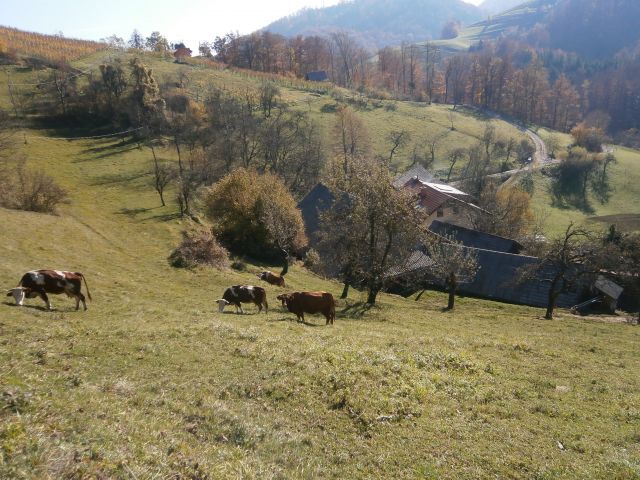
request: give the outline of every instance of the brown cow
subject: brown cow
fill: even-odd
[[[40,296],[46,304],[48,311],[53,308],[46,293],[53,294],[60,294],[64,293],[68,296],[76,299],[76,310],[78,310],[81,301],[85,310],[87,310],[85,298],[81,291],[81,285],[83,280],[90,301],[91,297],[86,280],[83,274],[79,272],[74,272],[44,269],[42,270],[36,270],[25,273],[16,287],[7,292],[7,296],[13,296],[17,305],[22,306],[25,298],[33,298]]]
[[[335,319],[335,302],[332,294],[322,291],[315,292],[296,292],[278,295],[276,298],[282,302],[284,307],[285,303],[288,310],[296,315],[298,321],[302,320],[304,323],[304,313],[312,314],[321,313],[326,317],[326,324],[333,324]]]
[[[236,312],[244,313],[241,303],[254,303],[259,309],[260,313],[264,304],[265,309],[265,314],[268,313],[268,306],[266,292],[262,287],[251,286],[247,285],[237,285],[227,288],[225,291],[222,299],[217,300],[220,312],[224,311],[225,306],[232,304],[236,307]]]
[[[285,281],[283,276],[274,273],[270,271],[264,271],[256,275],[261,280],[263,280],[272,285],[283,287],[285,286]]]

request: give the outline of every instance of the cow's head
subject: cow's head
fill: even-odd
[[[230,304],[230,302],[224,299],[220,299],[216,300],[217,304],[218,302],[219,312],[223,312],[225,307]]]
[[[26,288],[24,287],[17,287],[7,291],[7,296],[13,296],[15,300],[16,304],[16,305],[21,306],[23,305],[24,300],[28,293]]]
[[[256,275],[258,279],[262,280],[266,280],[268,272],[264,271]]]
[[[289,300],[291,295],[289,294],[281,294],[276,297],[277,299],[277,300],[281,301],[282,305],[282,307],[285,307],[287,302],[287,300]]]

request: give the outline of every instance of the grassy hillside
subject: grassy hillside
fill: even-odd
[[[333,140],[332,128],[335,123],[335,112],[338,105],[347,104],[353,107],[367,128],[372,145],[373,153],[387,158],[391,147],[389,136],[392,131],[407,130],[411,139],[406,148],[398,151],[394,157],[394,168],[402,171],[407,165],[414,145],[434,136],[444,137],[437,150],[435,169],[443,174],[446,170],[448,152],[459,147],[469,147],[479,140],[484,130],[486,120],[494,123],[499,136],[506,140],[511,137],[519,140],[526,137],[516,128],[504,121],[484,118],[473,112],[467,112],[462,109],[452,112],[450,106],[412,102],[399,102],[392,100],[374,100],[341,88],[274,76],[266,76],[249,72],[209,67],[197,64],[189,65],[177,65],[172,60],[146,54],[143,61],[152,67],[158,82],[176,81],[179,73],[184,72],[189,78],[186,89],[192,98],[202,101],[211,86],[224,89],[232,94],[243,95],[248,91],[256,91],[263,81],[273,80],[280,86],[281,101],[291,108],[307,112],[319,125],[324,135],[327,153],[330,153]],[[74,66],[84,71],[95,69],[102,63],[117,56],[125,62],[133,56],[129,54],[99,52],[75,62]],[[33,72],[27,69],[5,67],[13,84],[35,83],[46,76],[46,72]],[[5,78],[0,78],[0,108],[11,110]],[[28,93],[38,92],[34,85],[18,86],[14,90]],[[452,120],[455,130],[451,130]]]
[[[529,0],[523,2],[519,5],[504,12],[494,15],[483,21],[468,26],[462,29],[456,38],[445,40],[438,40],[430,43],[438,46],[446,53],[454,53],[467,50],[471,46],[479,41],[496,39],[508,34],[519,32],[526,32],[536,24],[544,19],[549,10],[548,4],[553,4],[556,0]]]
[[[176,206],[162,208],[149,183],[150,154],[133,143],[116,140],[56,140],[61,132],[26,129],[17,136],[16,155],[26,155],[31,166],[47,172],[70,191],[70,202],[55,216],[0,209],[0,284],[12,288],[25,270],[46,267],[84,271],[94,299],[87,312],[73,312],[70,298],[53,297],[54,312],[45,312],[39,299],[19,309],[5,298],[0,304],[0,478],[470,478],[640,478],[640,391],[638,345],[640,330],[627,324],[585,320],[562,312],[554,322],[542,320],[541,310],[461,298],[455,312],[442,312],[446,296],[429,292],[419,301],[381,294],[379,306],[366,310],[358,291],[339,303],[335,327],[325,327],[320,317],[310,317],[308,325],[298,324],[274,300],[280,289],[268,288],[271,309],[269,315],[218,313],[214,302],[228,285],[255,282],[254,272],[263,266],[250,265],[248,272],[172,269],[165,260],[187,224],[176,215]],[[376,107],[363,114],[376,141],[390,129],[410,125],[415,132],[447,126],[446,108],[400,103],[394,111]],[[329,129],[332,117],[321,108],[334,100],[299,87],[283,89],[283,95],[294,108],[307,108]],[[337,295],[341,286],[310,274],[296,264],[287,275],[288,289],[326,289]],[[193,69],[194,83],[213,80],[230,88],[242,88],[255,80],[230,72]],[[456,113],[456,142],[471,142],[483,127],[475,118]],[[162,75],[176,66],[158,60],[154,67]],[[6,88],[0,88],[0,102],[6,103]]]
[[[429,292],[419,302],[382,294],[380,306],[365,311],[356,292],[348,302],[340,302],[335,327],[324,327],[319,317],[311,317],[309,326],[295,323],[274,301],[279,289],[269,288],[269,315],[217,313],[214,302],[228,285],[254,281],[253,272],[172,270],[165,260],[184,225],[171,207],[161,208],[146,182],[147,154],[121,142],[38,140],[27,130],[27,142],[18,148],[70,190],[71,201],[57,217],[0,209],[1,284],[11,288],[25,269],[48,266],[86,272],[94,300],[87,312],[72,312],[73,301],[54,296],[55,312],[42,311],[39,299],[22,308],[0,303],[0,478],[114,477],[119,478],[496,478],[638,478],[640,474],[638,346],[640,331],[629,325],[589,321],[563,314],[555,322],[543,321],[539,310],[462,298],[454,313],[443,313],[444,295]],[[317,277],[294,265],[287,277],[291,289],[327,289],[337,295],[340,286]]]
[[[618,161],[610,165],[608,169],[609,198],[605,200],[596,196],[590,187],[587,204],[578,206],[559,203],[552,193],[553,170],[549,168],[532,174],[533,188],[533,207],[539,217],[544,218],[544,226],[547,233],[551,235],[558,234],[565,230],[569,222],[582,224],[592,229],[605,230],[612,224],[624,231],[640,231],[640,208],[637,203],[640,196],[640,151],[617,146],[613,146],[613,153]],[[570,135],[539,128],[537,132],[545,142],[552,136],[556,137],[560,145],[569,145],[573,141]]]

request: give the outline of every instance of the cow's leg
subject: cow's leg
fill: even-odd
[[[82,293],[78,293],[75,297],[76,301],[76,311],[79,310],[79,303],[82,302],[84,310],[85,311],[87,310],[86,301],[85,302],[85,297]]]
[[[46,303],[47,309],[48,310],[52,310],[52,306],[46,293],[44,290],[41,290],[38,292],[43,301]]]
[[[262,309],[262,303],[260,302],[254,302],[257,307],[258,307],[259,311],[258,313],[261,313]]]

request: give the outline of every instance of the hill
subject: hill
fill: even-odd
[[[640,39],[640,34],[635,26],[640,19],[640,4],[633,0],[598,0],[590,2],[582,0],[529,0],[480,22],[468,26],[462,29],[456,38],[434,42],[448,52],[462,51],[481,41],[492,40],[508,36],[536,47],[562,50],[576,53],[587,59],[605,59],[626,48],[633,48]]]
[[[85,272],[94,298],[87,312],[73,313],[70,299],[54,297],[55,312],[41,311],[38,299],[21,309],[1,303],[0,382],[0,476],[36,478],[181,476],[188,478],[327,478],[331,476],[409,478],[473,478],[546,476],[632,478],[638,474],[637,410],[640,363],[635,351],[640,335],[636,327],[590,321],[563,314],[554,322],[541,320],[539,310],[462,298],[455,313],[443,313],[444,295],[430,291],[419,302],[383,294],[378,308],[366,310],[358,293],[339,305],[335,327],[324,327],[316,316],[307,325],[295,323],[272,299],[279,290],[269,287],[270,314],[218,314],[214,301],[228,285],[253,282],[260,266],[249,265],[247,272],[207,270],[184,271],[170,268],[165,259],[185,225],[173,207],[159,208],[147,175],[148,155],[127,143],[107,139],[70,141],[41,138],[42,131],[28,131],[20,150],[71,191],[71,203],[54,216],[0,209],[0,241],[5,253],[0,268],[0,283],[12,287],[23,270],[45,265]],[[290,289],[323,289],[338,294],[341,286],[316,277],[296,264],[287,275]]]
[[[56,63],[66,61],[71,61],[90,54],[107,48],[106,44],[98,42],[67,38],[59,36],[28,32],[0,25],[0,64],[3,55],[13,55],[18,54],[22,56]]]
[[[466,27],[459,32],[458,36],[452,39],[434,41],[432,43],[441,47],[443,51],[452,53],[467,50],[473,45],[481,41],[493,40],[512,35],[521,39],[525,38],[527,33],[536,25],[545,22],[555,0],[529,0],[513,8]]]
[[[439,37],[444,24],[450,20],[456,20],[466,25],[481,18],[481,11],[476,7],[459,0],[451,0],[444,2],[433,0],[399,0],[392,2],[381,0],[355,0],[324,8],[305,9],[293,15],[276,21],[263,28],[265,30],[291,37],[297,35],[327,34],[334,31],[343,30],[350,32],[367,48],[375,49],[398,44],[404,41],[413,43]]]
[[[54,312],[42,311],[39,298],[22,308],[0,302],[0,478],[437,478],[634,478],[640,475],[638,346],[640,331],[631,325],[578,318],[563,311],[554,322],[542,320],[540,310],[463,298],[454,312],[442,312],[446,295],[428,291],[419,301],[383,294],[377,307],[367,308],[359,291],[339,303],[335,327],[325,327],[317,316],[296,324],[273,298],[282,290],[268,286],[271,309],[267,315],[218,313],[214,302],[228,285],[256,282],[254,273],[266,266],[247,262],[247,270],[171,269],[166,258],[192,221],[179,217],[175,201],[161,208],[151,185],[151,154],[130,137],[64,139],[78,130],[31,128],[28,123],[17,131],[16,155],[27,157],[30,165],[50,175],[70,192],[70,200],[55,216],[0,209],[0,284],[12,287],[24,271],[44,266],[85,272],[94,299],[87,312],[73,312],[71,299],[53,297]],[[360,100],[358,114],[366,121],[379,152],[386,151],[384,136],[392,129],[405,126],[414,132],[448,130],[449,107],[403,102]],[[189,73],[188,94],[196,97],[212,84],[243,95],[266,77],[196,65],[181,66],[160,57],[144,55],[157,77],[175,82],[178,73]],[[277,78],[283,100],[293,109],[310,111],[329,135],[335,104],[354,93]],[[341,285],[316,276],[296,263],[287,274],[288,289],[340,291]],[[455,113],[456,128],[445,148],[477,141],[485,120],[462,111]],[[11,67],[11,78],[20,83],[34,82],[37,72]],[[82,72],[105,60],[98,53],[73,64]],[[8,105],[6,78],[0,78],[0,105]],[[169,146],[158,155],[176,158]],[[514,128],[499,121],[500,130]]]

